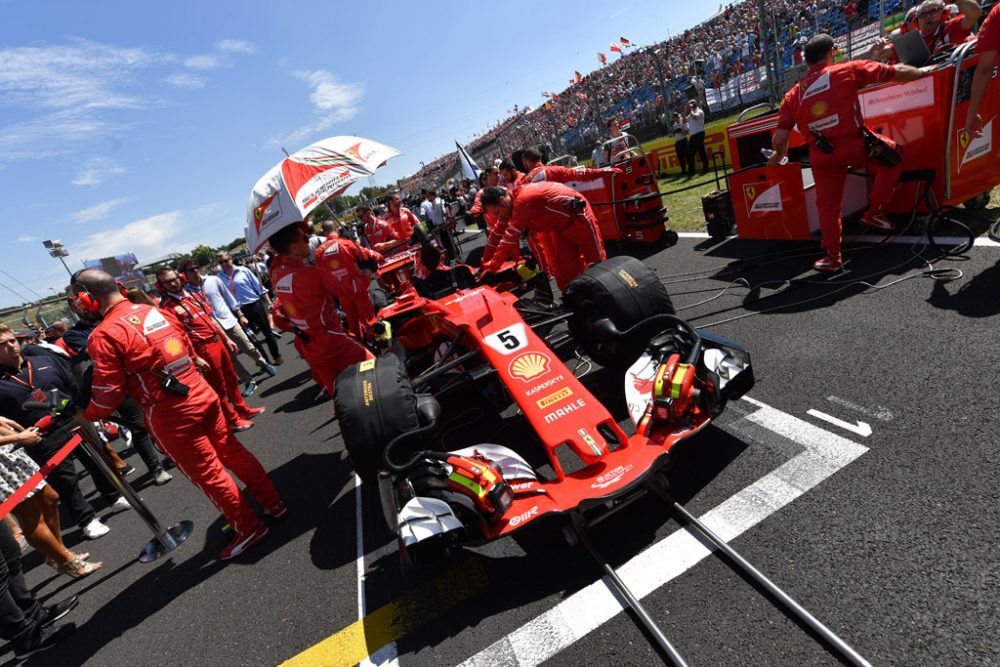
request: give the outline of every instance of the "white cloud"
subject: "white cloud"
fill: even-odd
[[[254,44],[244,40],[230,39],[226,39],[218,42],[214,45],[216,51],[223,53],[229,53],[247,55],[251,55],[256,53],[257,49]]]
[[[120,90],[133,81],[138,71],[169,60],[169,56],[157,51],[140,48],[125,48],[75,39],[70,45],[19,47],[0,50],[0,90],[6,106],[18,106],[32,108],[75,109],[140,108],[148,107],[148,101]]]
[[[296,129],[277,142],[296,144],[318,133],[326,130],[335,124],[353,118],[361,110],[360,103],[364,96],[364,85],[357,83],[343,83],[332,73],[326,70],[292,72],[294,76],[306,82],[312,90],[309,97],[318,115],[315,120]]]
[[[79,241],[67,245],[73,256],[83,259],[94,259],[134,251],[142,262],[173,252],[185,252],[202,243],[214,245],[239,235],[242,231],[242,211],[236,212],[226,210],[221,204],[213,203],[189,210],[175,210],[149,216],[122,226],[94,233]]]
[[[193,69],[205,71],[231,66],[230,62],[223,56],[216,54],[198,54],[200,55],[190,56],[183,61],[184,66]]]
[[[170,87],[185,89],[199,89],[204,87],[206,83],[206,78],[190,73],[176,73],[167,77],[165,81]]]
[[[94,222],[105,219],[111,212],[122,204],[128,201],[128,198],[119,198],[107,201],[70,213],[70,217],[77,223],[83,223]]]
[[[31,242],[36,241],[40,239],[40,237],[29,236],[27,235],[22,235],[16,240],[19,242]]]
[[[127,172],[126,168],[120,165],[110,158],[99,156],[88,159],[82,164],[77,176],[73,179],[72,183],[79,186],[100,184],[112,176],[118,176]]]
[[[23,120],[4,123],[0,131],[0,162],[62,155],[86,143],[112,136],[129,126],[121,121],[110,120],[109,113],[115,110],[140,110],[152,106],[156,101],[133,90],[143,70],[170,61],[172,57],[159,51],[142,48],[126,48],[80,40],[73,40],[66,44],[0,49],[0,98],[7,109],[24,110]]]

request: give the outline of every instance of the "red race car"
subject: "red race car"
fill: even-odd
[[[479,543],[503,536],[557,514],[603,511],[642,490],[651,476],[668,463],[672,448],[720,415],[728,400],[742,396],[755,384],[749,354],[742,346],[697,330],[675,316],[667,291],[650,267],[632,257],[616,257],[590,268],[568,286],[561,309],[541,309],[516,294],[521,283],[513,265],[499,275],[497,286],[478,285],[468,267],[435,268],[427,279],[392,282],[403,290],[378,315],[392,336],[383,356],[348,368],[336,381],[336,410],[344,443],[357,474],[367,483],[378,483],[387,524],[397,536],[404,563],[433,559],[457,545]],[[443,445],[447,406],[464,396],[479,393],[500,413],[515,405],[533,435],[513,441],[484,442],[473,438],[450,452]],[[619,371],[629,418],[622,420],[628,433],[558,355],[559,342],[575,341],[594,363]],[[402,269],[393,263],[384,271],[396,277]]]

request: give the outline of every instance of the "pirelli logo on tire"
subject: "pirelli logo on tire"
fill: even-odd
[[[538,408],[545,409],[573,395],[573,391],[568,387],[565,387],[536,401]]]
[[[623,269],[618,269],[617,274],[629,287],[634,288],[639,286],[638,282],[635,280],[633,276]]]

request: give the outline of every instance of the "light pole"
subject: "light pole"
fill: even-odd
[[[71,278],[73,274],[67,265],[64,259],[70,254],[65,250],[64,246],[60,240],[43,240],[43,245],[49,252],[50,256],[58,258],[61,262]]]

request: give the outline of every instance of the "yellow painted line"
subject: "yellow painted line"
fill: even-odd
[[[489,582],[480,558],[470,557],[469,559],[427,582],[407,592],[398,599],[387,604],[284,662],[279,667],[347,667],[355,665],[383,647],[406,636],[420,626],[486,590]]]

